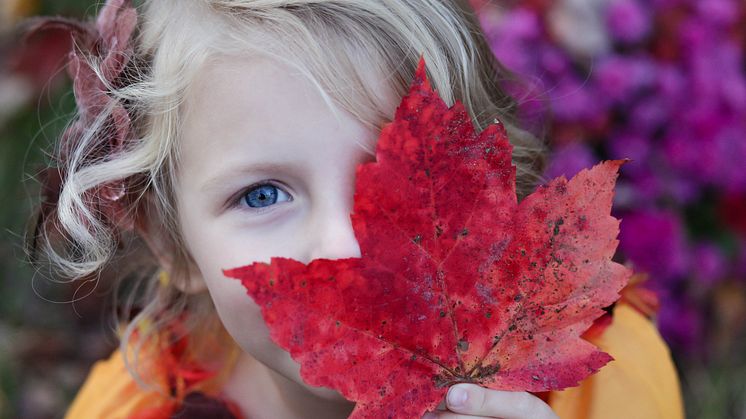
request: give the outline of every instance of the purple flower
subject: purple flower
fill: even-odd
[[[713,52],[717,53],[713,60],[720,69],[720,93],[725,103],[735,111],[742,113],[746,111],[746,79],[743,72],[744,61],[743,46],[737,44],[731,41],[718,42],[718,48]]]
[[[536,79],[532,82],[525,80],[507,82],[502,85],[508,94],[512,96],[516,101],[518,106],[518,116],[523,128],[540,135],[545,126],[545,122],[549,111],[549,105],[548,100],[542,92],[546,91],[541,80]]]
[[[515,72],[524,76],[530,75],[537,71],[537,59],[534,54],[527,54],[526,51],[534,51],[539,45],[547,42],[541,38],[542,30],[542,25],[538,15],[531,11],[519,7],[505,13],[499,25],[485,27],[485,36],[489,40],[493,53],[506,67]]]
[[[620,237],[620,249],[634,264],[638,270],[649,272],[651,276],[651,281],[663,283],[680,280],[688,268],[685,242],[685,238],[681,226],[681,221],[676,213],[652,210],[646,211],[640,211],[627,214],[622,218]]]
[[[652,0],[652,4],[654,8],[660,12],[662,12],[666,10],[680,5],[688,2],[690,0]]]
[[[660,178],[652,169],[648,164],[640,170],[632,173],[629,177],[634,191],[634,203],[631,207],[638,208],[643,208],[655,206],[659,198],[664,195],[664,189]]]
[[[692,52],[698,52],[702,51],[702,47],[706,45],[713,37],[714,33],[714,28],[706,22],[695,17],[689,16],[689,18],[681,22],[678,27],[678,41],[682,52],[686,55],[691,55]]]
[[[648,8],[643,6],[638,0],[611,0],[606,11],[606,19],[610,32],[615,39],[623,43],[635,43],[640,41],[647,36],[650,31],[652,24],[652,17]]]
[[[725,103],[730,106],[733,110],[743,114],[746,113],[746,81],[742,75],[731,75],[723,78],[722,85],[722,92]]]
[[[725,256],[719,247],[713,243],[709,242],[700,242],[694,246],[691,252],[692,263],[694,278],[704,285],[709,287],[722,280],[727,272],[727,261]]]
[[[576,142],[557,148],[552,154],[549,166],[546,171],[544,176],[549,179],[555,178],[563,175],[569,179],[583,169],[592,167],[597,160],[589,148],[583,143]]]
[[[683,350],[691,354],[696,354],[701,353],[704,342],[703,339],[703,322],[696,305],[691,301],[682,296],[675,299],[668,297],[662,298],[662,302],[657,318],[658,327],[663,337],[672,347]]]
[[[657,78],[656,82],[657,90],[657,94],[664,97],[669,101],[671,105],[678,103],[683,99],[688,92],[689,85],[686,77],[680,67],[666,63],[659,63],[656,73]]]
[[[604,115],[607,111],[608,106],[606,102],[602,100],[602,97],[592,90],[588,83],[578,77],[566,75],[559,80],[556,85],[550,86],[547,93],[551,99],[552,111],[556,120],[561,122],[574,121],[593,122]]]
[[[663,140],[661,151],[663,156],[672,169],[680,176],[684,176],[693,179],[702,184],[710,184],[713,180],[717,171],[716,160],[714,153],[714,149],[710,143],[709,138],[696,135],[692,129],[685,130],[686,126],[682,126],[677,129],[670,130]]]
[[[721,126],[719,132],[715,135],[713,143],[717,169],[717,175],[713,182],[718,186],[727,192],[734,193],[746,192],[746,171],[744,168],[746,165],[746,123],[735,120]]]
[[[739,18],[739,6],[735,0],[697,0],[694,4],[698,13],[701,18],[723,26],[730,25],[737,23]]]
[[[633,160],[622,166],[622,173],[631,174],[637,173],[640,174],[649,164],[648,160],[650,155],[651,142],[649,138],[633,132],[626,132],[614,135],[609,139],[608,146],[611,158],[616,159],[623,159],[628,158]]]
[[[662,143],[663,156],[673,170],[675,176],[698,183],[704,186],[715,186],[726,191],[737,193],[746,190],[746,172],[743,168],[746,160],[746,126],[735,116],[730,116],[724,113],[715,114],[695,105],[688,113],[690,119],[688,128],[684,123],[677,129],[668,132]]]
[[[501,24],[501,34],[511,34],[520,39],[539,40],[542,35],[542,25],[540,17],[536,12],[524,8],[518,7],[506,13]]]
[[[683,207],[692,203],[700,198],[701,188],[697,183],[688,178],[680,176],[663,171],[666,176],[663,178],[662,183],[665,196],[669,198],[678,205]]]
[[[731,94],[729,87],[743,83],[743,60],[742,47],[732,41],[726,33],[704,21],[691,18],[682,24],[679,29],[685,68],[689,75],[689,97],[693,96],[697,99],[717,100],[724,95],[728,98]],[[736,86],[736,100],[743,91],[741,86]],[[734,80],[741,80],[740,83]]]
[[[672,118],[673,110],[670,103],[666,98],[656,95],[647,95],[629,108],[629,128],[642,134],[651,135],[651,136],[665,126]]]
[[[605,58],[599,62],[597,67],[594,72],[594,79],[599,92],[614,103],[623,105],[628,103],[630,99],[639,94],[644,88],[649,87],[655,82],[656,76],[656,69],[648,57],[640,56],[627,57],[623,56],[612,55]]]
[[[540,58],[541,68],[553,75],[561,75],[567,72],[570,68],[570,64],[567,56],[562,51],[555,47],[549,46],[544,47],[546,48],[542,48],[539,54]]]

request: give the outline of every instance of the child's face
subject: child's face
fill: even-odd
[[[378,133],[367,129],[349,114],[341,111],[339,123],[310,82],[283,64],[266,58],[221,58],[201,70],[187,97],[187,109],[180,146],[180,162],[176,192],[179,216],[184,239],[226,328],[243,349],[264,364],[299,383],[298,365],[287,354],[271,342],[258,308],[237,280],[226,278],[220,270],[249,264],[255,261],[269,262],[272,256],[290,257],[305,263],[317,258],[360,257],[360,251],[350,220],[353,204],[355,167],[375,158],[357,142],[373,150]],[[317,394],[332,395],[318,389]],[[391,116],[396,104],[392,101]]]

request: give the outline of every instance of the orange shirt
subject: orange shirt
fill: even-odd
[[[584,380],[579,386],[561,391],[548,392],[546,399],[555,412],[563,419],[639,418],[643,419],[684,419],[683,407],[678,378],[668,349],[651,321],[629,305],[619,301],[613,309],[613,319],[610,325],[597,336],[590,336],[586,339],[615,358],[595,374]],[[98,361],[66,414],[66,419],[131,419],[160,418],[163,411],[170,406],[170,399],[161,391],[141,388],[130,375],[124,364],[123,357],[120,351],[115,351],[108,360]]]

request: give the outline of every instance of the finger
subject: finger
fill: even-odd
[[[496,417],[507,419],[523,419],[527,418],[546,419],[558,419],[558,417],[544,401],[527,392],[515,392],[491,390],[477,385],[463,383],[452,386],[449,390],[446,399],[448,409],[456,413],[475,416]]]

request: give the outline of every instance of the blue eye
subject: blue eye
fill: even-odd
[[[278,198],[285,197],[287,202],[291,200],[289,195],[281,189],[271,184],[261,184],[248,190],[247,193],[242,196],[242,200],[250,207],[255,208],[261,208],[270,206],[278,202]]]

